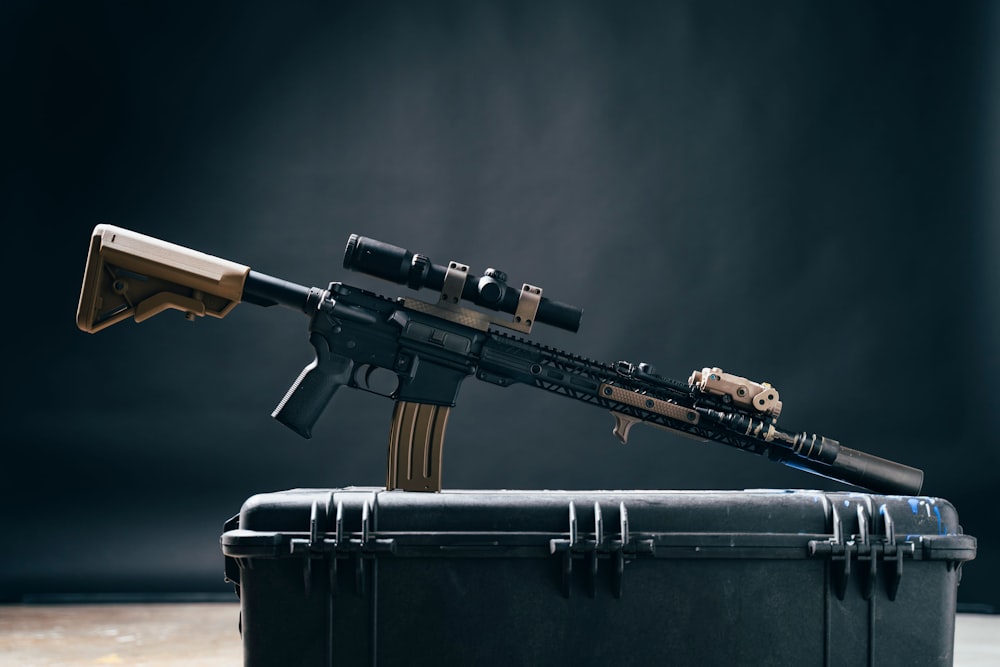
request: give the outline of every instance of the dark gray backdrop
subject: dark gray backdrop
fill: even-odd
[[[493,265],[587,311],[579,334],[538,328],[537,340],[604,361],[647,361],[676,379],[708,364],[775,384],[783,394],[785,427],[817,431],[851,446],[926,469],[925,493],[950,499],[981,546],[978,560],[967,566],[959,598],[966,604],[1000,603],[992,498],[1000,452],[994,388],[998,368],[997,161],[996,13],[976,3],[503,2],[235,3],[196,5],[50,2],[7,3],[4,9],[4,175],[6,362],[0,594],[216,592],[226,590],[217,540],[223,522],[253,493],[294,487],[382,484],[391,402],[358,392],[341,391],[307,442],[268,418],[269,413],[311,355],[302,315],[241,305],[227,319],[188,323],[176,311],[88,336],[74,328],[74,314],[90,231],[99,222],[115,224],[247,264],[258,270],[313,286],[339,279],[395,296],[406,289],[343,271],[340,264],[347,235],[361,233],[481,271]],[[609,414],[524,388],[503,389],[468,381],[449,424],[443,476],[449,488],[845,488],[730,449],[639,427],[626,447],[613,440]]]

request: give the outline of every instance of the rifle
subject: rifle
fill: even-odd
[[[77,313],[78,328],[91,334],[133,316],[138,323],[168,309],[182,310],[188,319],[206,315],[222,318],[242,301],[265,307],[281,305],[309,315],[309,338],[316,358],[301,371],[271,416],[305,438],[340,386],[373,392],[395,400],[389,443],[387,488],[417,491],[441,490],[441,457],[447,420],[463,380],[470,376],[503,387],[524,384],[609,410],[615,418],[614,435],[624,444],[633,425],[643,423],[731,446],[813,473],[878,493],[918,494],[923,480],[923,471],[846,447],[827,437],[777,428],[782,403],[776,388],[709,367],[694,371],[686,383],[660,375],[649,364],[621,361],[607,365],[498,330],[503,327],[527,336],[537,322],[577,332],[582,314],[580,308],[546,298],[539,287],[525,283],[520,290],[509,287],[505,273],[489,268],[478,278],[461,262],[438,265],[425,256],[369,238],[350,235],[342,266],[415,289],[431,288],[441,295],[435,304],[405,297],[393,299],[336,281],[326,288],[308,287],[260,273],[243,265],[103,223],[93,231]],[[497,314],[461,305],[465,300]]]

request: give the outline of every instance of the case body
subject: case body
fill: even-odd
[[[227,573],[240,594],[245,665],[674,665],[952,665],[955,605],[962,563],[975,557],[976,539],[962,534],[954,506],[939,498],[803,491],[448,491],[432,494],[364,488],[302,489],[252,496],[228,523],[221,538]]]

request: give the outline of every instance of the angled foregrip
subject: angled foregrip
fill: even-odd
[[[441,490],[441,459],[446,425],[451,407],[403,401],[397,401],[394,410],[389,444],[387,484],[387,490],[400,489],[410,491],[436,492]]]
[[[350,382],[354,362],[349,358],[331,354],[321,335],[313,333],[310,340],[316,351],[316,359],[305,367],[273,412],[271,416],[305,438],[310,438],[313,427],[339,387]]]

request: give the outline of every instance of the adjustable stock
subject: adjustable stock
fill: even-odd
[[[140,322],[170,308],[184,311],[189,319],[206,315],[222,318],[240,302],[249,267],[111,225],[97,225],[93,230],[77,312],[77,325],[83,332],[94,333],[130,317]]]

